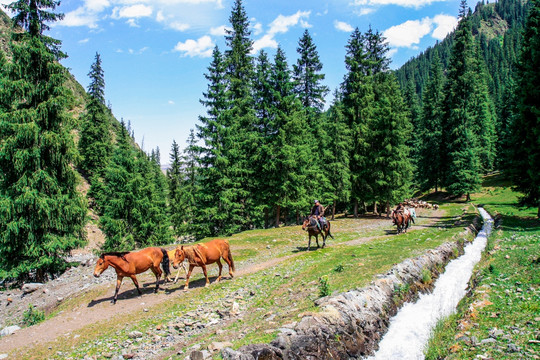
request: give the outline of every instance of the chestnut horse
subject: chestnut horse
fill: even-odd
[[[189,279],[195,266],[201,267],[206,279],[205,287],[210,284],[205,266],[216,262],[219,268],[219,274],[216,283],[221,280],[222,269],[221,258],[228,264],[230,277],[232,278],[235,270],[234,264],[228,240],[216,239],[209,242],[186,247],[182,246],[176,249],[173,265],[174,269],[187,258],[189,263],[189,269],[186,277],[185,290],[189,289]]]
[[[334,238],[331,232],[331,227],[330,223],[327,219],[321,231],[317,225],[317,220],[312,216],[305,218],[302,226],[302,230],[307,230],[309,235],[308,246],[308,252],[310,249],[311,237],[314,236],[317,244],[317,248],[319,248],[318,235],[321,234],[323,239],[323,243],[322,248],[324,248],[326,239],[329,235],[333,240]]]
[[[151,269],[156,277],[156,286],[155,293],[159,288],[159,282],[162,272],[159,266],[161,262],[165,276],[169,276],[169,259],[166,249],[155,247],[150,247],[134,252],[111,252],[102,254],[98,260],[94,272],[94,276],[99,277],[110,265],[115,269],[117,276],[117,283],[114,297],[112,301],[115,305],[120,286],[124,277],[130,277],[137,289],[139,295],[142,295],[139,286],[136,275]]]
[[[397,234],[399,234],[402,232],[406,232],[410,225],[412,218],[409,214],[405,214],[402,212],[395,212],[392,214],[393,222],[397,227]]]
[[[171,279],[168,275],[166,279],[169,282],[173,281],[174,284],[176,284],[180,274],[180,267],[183,269],[185,274],[187,275],[187,269],[184,263],[182,262],[178,268],[177,274],[176,275],[174,281]],[[176,248],[172,250],[168,250],[167,253],[170,261],[173,262],[173,261],[175,257]]]

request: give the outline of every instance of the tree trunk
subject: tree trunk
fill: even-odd
[[[373,207],[373,211],[374,215],[378,215],[377,208],[377,203],[375,200]]]
[[[300,216],[300,212],[298,208],[296,211],[296,224],[299,225],[301,224]]]
[[[540,218],[540,200],[539,203],[537,217]]]
[[[368,203],[364,202],[363,203],[364,214],[368,213],[367,212],[367,204]]]
[[[387,199],[386,206],[387,218],[391,217],[390,216],[390,205],[388,200]]]
[[[275,227],[277,228],[279,227],[280,215],[280,209],[281,209],[280,205],[277,205],[276,212],[276,223]]]
[[[265,220],[265,224],[264,226],[266,230],[268,228],[269,212],[268,207],[267,209],[266,207],[264,211]]]
[[[355,199],[354,204],[354,217],[357,218],[358,218],[358,201],[359,200]]]
[[[332,210],[332,215],[331,220],[333,221],[335,218],[335,211],[336,205],[336,201],[334,198]]]
[[[469,202],[471,201],[470,193],[467,193],[466,197],[466,201]]]

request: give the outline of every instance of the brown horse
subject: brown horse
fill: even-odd
[[[209,242],[186,247],[182,246],[176,249],[173,265],[174,269],[187,258],[189,263],[189,269],[186,278],[185,290],[189,289],[189,279],[195,266],[201,267],[206,279],[206,286],[210,285],[207,273],[206,266],[215,262],[218,264],[219,270],[219,274],[216,283],[221,280],[222,269],[221,258],[228,264],[230,277],[233,277],[235,269],[233,260],[228,240],[216,239]]]
[[[323,239],[323,243],[322,248],[324,248],[326,239],[329,235],[333,240],[334,238],[331,232],[331,227],[330,223],[327,219],[321,231],[317,225],[317,221],[314,216],[305,218],[302,226],[302,230],[307,230],[309,235],[308,246],[308,252],[310,249],[311,237],[314,236],[317,244],[317,248],[319,248],[318,235],[321,234]]]
[[[166,280],[169,282],[171,282],[172,281],[175,285],[180,275],[180,266],[184,271],[185,275],[187,275],[187,269],[184,263],[183,262],[179,265],[177,273],[175,277],[174,281],[169,277],[171,276],[167,276]],[[170,261],[173,262],[175,257],[176,247],[175,249],[167,251],[168,256]]]
[[[94,276],[99,277],[110,265],[115,269],[117,276],[117,283],[114,297],[112,303],[116,303],[120,286],[124,277],[130,277],[137,289],[139,295],[142,295],[139,286],[136,275],[151,269],[156,277],[156,286],[155,293],[159,288],[159,282],[162,272],[159,267],[161,262],[165,276],[169,276],[169,259],[166,249],[155,247],[150,247],[134,252],[111,252],[102,254],[98,260],[94,272]]]
[[[406,232],[407,230],[410,226],[410,222],[412,221],[412,217],[408,214],[404,214],[403,212],[395,211],[397,212],[393,212],[392,216],[393,222],[397,227],[397,234],[399,234],[402,232]]]

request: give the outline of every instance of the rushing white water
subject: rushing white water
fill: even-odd
[[[480,213],[484,219],[484,226],[474,241],[465,246],[463,255],[447,264],[445,271],[435,282],[434,291],[430,294],[422,294],[416,303],[406,303],[395,317],[391,319],[389,329],[380,342],[379,349],[370,360],[417,359],[424,359],[424,348],[431,334],[433,328],[439,320],[446,317],[455,312],[458,303],[466,293],[467,285],[475,265],[480,259],[487,242],[487,238],[491,232],[492,220],[490,216],[483,208],[479,208]]]

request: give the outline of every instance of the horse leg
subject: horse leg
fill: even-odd
[[[155,266],[151,267],[152,272],[155,274],[156,278],[156,284],[155,293],[157,293],[159,289],[159,282],[162,272],[160,268],[159,267],[159,262],[157,266]]]
[[[123,278],[124,277],[118,276],[117,277],[117,283],[115,291],[115,293],[114,297],[112,301],[113,304],[116,304],[118,294]]]
[[[307,250],[310,251],[311,236],[313,235],[309,234],[308,246]]]
[[[321,248],[320,247],[318,240],[318,234],[315,235],[315,236],[317,247],[317,248]]]
[[[221,280],[222,269],[223,267],[220,260],[218,258],[217,263],[217,264],[219,268],[219,272],[218,277],[215,282],[217,283],[218,282]]]
[[[188,272],[186,276],[186,282],[184,288],[184,290],[187,290],[189,287],[189,279],[193,270],[195,266],[191,264],[190,263]]]
[[[130,276],[130,277],[132,280],[137,289],[139,295],[142,295],[142,293],[139,286],[138,281],[135,274],[133,275]]]
[[[180,267],[179,267],[175,278],[174,281],[175,285],[176,284],[180,275]],[[187,274],[187,270],[184,263],[183,262],[180,266],[184,269],[185,274]]]
[[[202,267],[201,265],[205,278],[206,278],[206,282],[205,287],[208,287],[210,283],[208,277],[207,272],[206,265],[202,264]]]
[[[228,265],[229,269],[229,274],[232,279],[234,276],[233,270],[234,266],[234,265],[233,261],[230,250],[231,249],[227,250],[226,251],[222,257]]]

